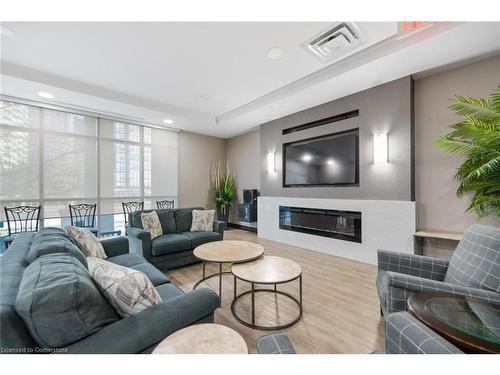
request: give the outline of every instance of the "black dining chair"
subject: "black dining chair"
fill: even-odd
[[[34,232],[38,231],[40,217],[41,205],[37,206],[26,206],[8,207],[4,207],[5,214],[8,228],[8,236],[4,238],[5,245],[6,249],[14,240],[17,234],[24,232]]]
[[[128,223],[128,214],[138,211],[142,211],[144,207],[144,201],[132,201],[128,202],[122,202],[122,206],[125,219],[125,225],[129,224]]]
[[[174,200],[163,200],[161,201],[156,201],[157,207],[159,209],[173,209],[174,207]]]
[[[95,222],[95,216],[96,208],[97,204],[79,204],[71,205],[70,203],[69,207],[71,223],[72,226],[80,227],[89,229],[96,237],[99,232],[94,228]]]

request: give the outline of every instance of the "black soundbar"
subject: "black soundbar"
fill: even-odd
[[[350,118],[359,116],[359,110],[355,110],[347,112],[337,115],[333,116],[319,120],[296,126],[288,128],[282,130],[282,135],[290,134],[291,133],[308,129],[343,120]]]

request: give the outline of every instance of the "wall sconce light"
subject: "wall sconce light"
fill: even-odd
[[[381,133],[379,134],[375,134],[373,138],[373,151],[374,149],[373,162],[376,163],[388,163],[388,133]]]
[[[275,153],[273,152],[269,152],[267,155],[267,169],[268,173],[275,173],[276,170],[275,165]]]

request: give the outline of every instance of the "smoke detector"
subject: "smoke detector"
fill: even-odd
[[[303,45],[309,52],[324,62],[331,61],[338,58],[363,44],[363,40],[359,30],[352,22],[341,22],[333,25],[306,41]]]

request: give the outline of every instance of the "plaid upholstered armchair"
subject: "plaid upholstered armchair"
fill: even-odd
[[[453,345],[407,312],[398,312],[387,315],[385,326],[385,354],[464,354],[461,350]]]
[[[380,301],[381,311],[385,317],[392,312],[405,311],[409,295],[415,292],[445,292],[479,298],[495,303],[500,303],[500,229],[477,224],[467,229],[464,234],[464,238],[460,241],[449,262],[445,260],[430,257],[378,250],[378,261],[377,288]]]

